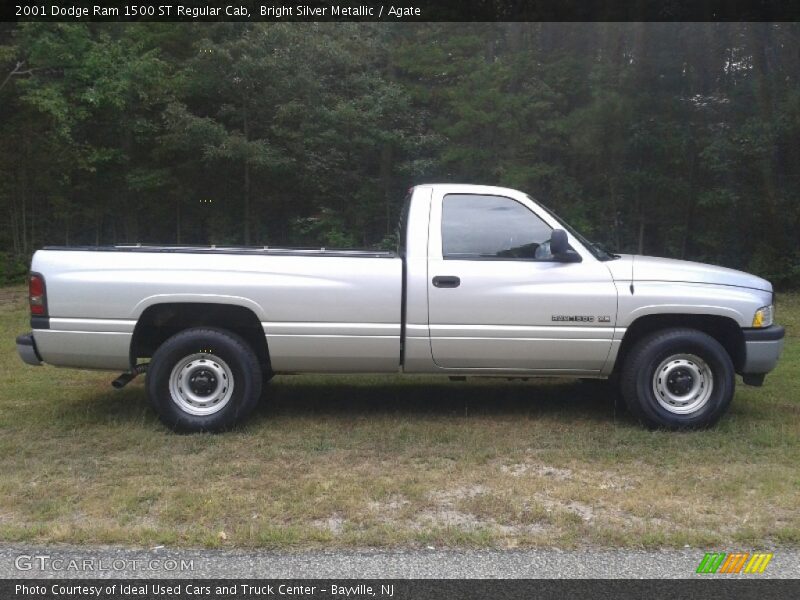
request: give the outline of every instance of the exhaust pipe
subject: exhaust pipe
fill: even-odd
[[[135,366],[133,370],[128,372],[123,373],[113,381],[111,385],[116,389],[121,389],[124,387],[138,375],[147,371],[148,363],[143,363]]]
[[[127,372],[123,373],[117,378],[112,382],[112,386],[116,389],[122,389],[126,385],[133,379],[136,377],[136,373]]]

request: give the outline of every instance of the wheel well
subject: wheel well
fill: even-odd
[[[613,372],[618,373],[626,358],[627,354],[640,339],[658,330],[676,327],[684,327],[702,331],[715,339],[723,346],[730,356],[736,371],[740,372],[745,360],[745,346],[743,333],[738,324],[731,318],[714,315],[668,314],[656,314],[641,317],[635,320],[628,328],[622,341]]]
[[[132,339],[130,354],[131,365],[135,365],[140,358],[150,358],[162,343],[177,333],[188,328],[204,326],[224,329],[240,335],[252,348],[262,365],[269,369],[269,354],[266,338],[260,321],[252,310],[236,305],[209,303],[166,303],[150,306],[144,311],[136,324]]]

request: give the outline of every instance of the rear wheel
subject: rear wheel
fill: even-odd
[[[205,328],[192,328],[176,334],[161,345],[152,357],[147,373],[147,388],[150,399],[162,422],[176,431],[191,432],[224,430],[239,422],[253,410],[261,393],[262,371],[254,351],[240,336],[224,330]]]
[[[709,335],[696,330],[675,328],[656,332],[640,340],[629,352],[622,370],[621,382],[623,395],[630,410],[641,421],[651,428],[686,429],[709,427],[717,422],[729,406],[735,389],[734,368],[730,357],[722,345]]]

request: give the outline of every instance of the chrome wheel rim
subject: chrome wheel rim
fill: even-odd
[[[713,390],[714,379],[711,369],[703,359],[693,354],[679,354],[668,357],[660,363],[653,376],[653,390],[658,403],[666,410],[672,413],[683,415],[694,413],[707,404]]]
[[[230,368],[225,361],[213,354],[197,353],[183,358],[176,364],[171,373],[169,381],[170,392],[172,399],[181,410],[189,414],[200,416],[205,416],[213,414],[223,409],[231,399],[234,387],[234,380]]]

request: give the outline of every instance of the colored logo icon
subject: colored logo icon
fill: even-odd
[[[771,553],[754,553],[752,554],[744,552],[736,553],[729,553],[720,552],[716,553],[706,553],[697,568],[696,572],[703,574],[750,574],[763,573],[774,555]]]

